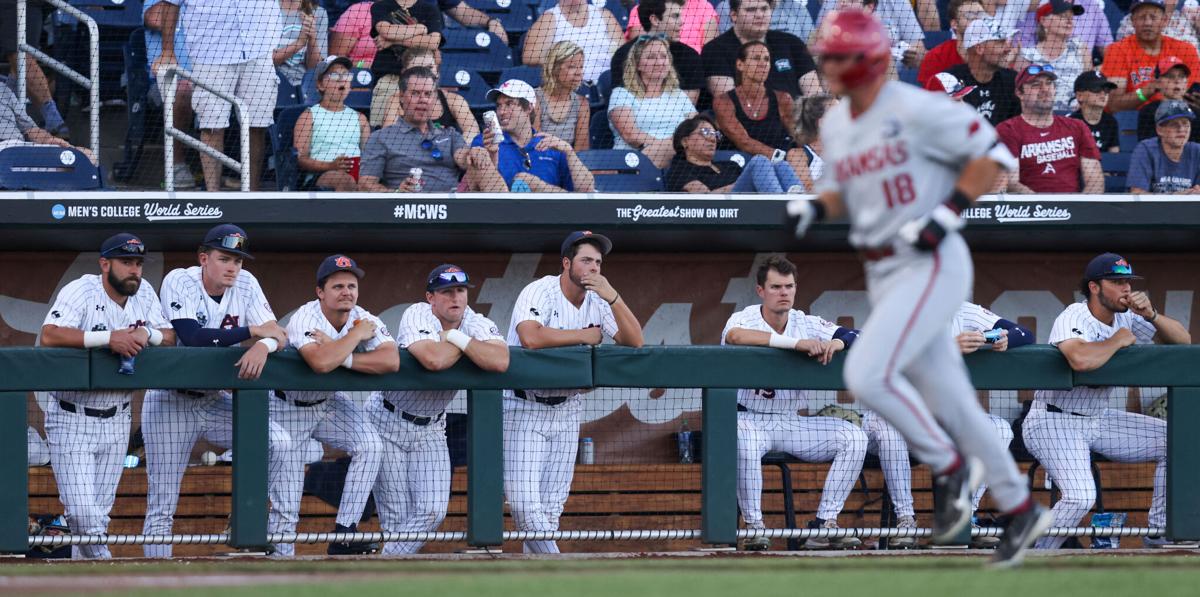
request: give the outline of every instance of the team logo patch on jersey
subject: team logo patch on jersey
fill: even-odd
[[[530,309],[530,313],[535,316],[540,316],[539,312],[535,307],[531,307]]]
[[[886,121],[883,125],[881,134],[883,138],[893,138],[899,135],[901,131],[901,126],[898,120],[893,118]]]
[[[51,316],[55,318],[60,318],[62,315],[60,311],[54,310],[55,311],[51,311]]]
[[[198,312],[196,318],[196,319],[201,326],[202,327],[206,326],[208,321],[207,315],[202,312]]]
[[[239,315],[227,315],[223,319],[219,327],[227,329],[231,329],[239,326]]]
[[[106,325],[102,323],[101,323],[94,326],[93,327],[90,331],[96,332],[97,331],[107,331],[108,329]]]
[[[1072,333],[1081,336],[1085,335],[1083,331],[1082,331],[1077,328],[1072,328]]]
[[[177,311],[182,309],[182,305],[177,302],[173,301],[169,304],[173,311],[174,310]]]
[[[418,333],[424,335],[429,335],[433,333],[429,330],[420,329],[419,331],[418,329]]]

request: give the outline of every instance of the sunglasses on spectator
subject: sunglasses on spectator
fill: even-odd
[[[666,34],[662,32],[658,32],[654,33],[648,33],[640,35],[636,38],[636,43],[641,44],[652,41],[661,40],[665,41],[667,38]]]
[[[352,80],[352,74],[348,72],[335,72],[326,74],[324,78],[328,80],[344,82]]]
[[[716,141],[720,141],[723,137],[722,133],[718,131],[711,128],[699,128],[695,131],[702,136],[702,137]]]
[[[522,165],[526,170],[530,170],[532,165],[530,156],[527,150],[518,146],[517,150],[521,154],[522,158]]]
[[[1024,72],[1028,75],[1033,76],[1045,73],[1050,74],[1055,74],[1055,69],[1051,64],[1039,65],[1034,64],[1027,67]]]
[[[425,150],[430,152],[431,157],[436,160],[440,160],[442,158],[442,154],[441,150],[433,146],[433,142],[429,139],[426,139],[421,142],[421,148]]]
[[[129,254],[144,255],[146,251],[145,246],[139,241],[129,241],[121,245],[109,249],[101,253],[101,257],[106,257],[119,252],[125,254],[122,256],[129,256]]]

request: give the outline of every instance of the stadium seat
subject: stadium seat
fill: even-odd
[[[1106,152],[1101,154],[1101,163],[1105,178],[1105,193],[1123,193],[1128,192],[1127,177],[1130,166],[1131,158],[1131,153],[1110,153]]]
[[[494,103],[487,100],[486,95],[490,87],[479,73],[469,68],[449,69],[444,65],[441,70],[439,88],[455,90],[465,99],[472,110],[488,110],[494,108]]]
[[[75,191],[104,189],[103,178],[98,168],[80,151],[56,146],[14,146],[0,150],[0,190]]]
[[[443,30],[446,42],[441,49],[443,58],[442,71],[464,69],[470,69],[482,73],[491,73],[498,74],[506,68],[513,66],[513,51],[492,33],[479,30],[465,30]]]
[[[607,70],[600,74],[594,85],[588,87],[589,106],[593,112],[606,109],[613,87],[611,71]]]
[[[927,50],[930,50],[951,39],[952,36],[951,31],[945,30],[940,31],[928,31],[924,32],[924,43]]]
[[[101,86],[101,100],[126,99],[122,88],[123,60],[123,50],[131,31],[142,26],[142,0],[69,0],[72,6],[84,12],[97,22],[100,31],[99,48],[99,59]],[[89,71],[89,35],[86,27],[81,27],[78,20],[62,11],[54,12],[54,41],[52,55],[85,76]],[[60,85],[75,87],[68,79],[59,75],[58,80]],[[57,99],[65,99],[65,95],[58,95]]]
[[[822,4],[821,0],[808,0],[807,5],[807,9],[814,23],[818,23],[820,19],[819,19],[822,8]]]
[[[294,145],[293,136],[295,125],[299,117],[308,107],[304,106],[292,106],[279,111],[275,118],[275,122],[268,129],[275,169],[277,187],[278,191],[293,191],[300,190],[300,174],[298,166],[298,155]]]
[[[288,107],[302,105],[306,104],[302,90],[303,80],[301,86],[292,85],[284,75],[283,73],[277,70],[277,96],[275,110],[278,111]]]
[[[1113,113],[1114,118],[1117,120],[1118,126],[1120,153],[1131,153],[1139,141],[1137,137],[1138,113],[1136,110],[1127,110]]]
[[[1113,35],[1115,40],[1121,23],[1127,11],[1123,10],[1117,2],[1111,1],[1107,1],[1103,3],[1104,5],[1104,12],[1111,29]]]
[[[606,110],[601,109],[592,113],[589,124],[589,148],[596,150],[605,150],[612,149],[615,142],[615,138],[609,123],[609,119]]]
[[[532,6],[527,2],[507,0],[467,0],[467,4],[479,10],[500,21],[505,31],[511,33],[525,33],[531,28],[534,21],[534,14]],[[447,26],[454,18],[446,18]]]
[[[503,82],[508,80],[515,79],[523,81],[535,88],[541,87],[542,83],[542,66],[516,66],[505,69],[500,76],[499,81]]]
[[[127,127],[122,160],[113,165],[113,179],[122,182],[127,182],[133,179],[143,156],[145,141],[151,132],[148,127],[158,128],[156,124],[161,118],[153,119],[147,117],[147,112],[153,109],[157,112],[161,109],[161,105],[153,105],[149,94],[152,83],[146,52],[144,29],[139,27],[132,31],[123,50],[124,62],[124,77],[126,81],[126,105]]]
[[[645,155],[633,150],[589,150],[577,154],[581,161],[594,174],[597,192],[658,192],[663,190],[662,172]]]

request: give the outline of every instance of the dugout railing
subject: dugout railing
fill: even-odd
[[[483,372],[464,360],[445,372],[429,373],[402,349],[400,372],[375,376],[340,370],[321,375],[313,373],[293,350],[273,355],[260,380],[238,380],[234,371],[241,349],[151,348],[138,355],[136,375],[118,375],[118,359],[108,350],[0,348],[0,444],[6,457],[0,464],[0,551],[23,552],[34,545],[173,543],[227,543],[234,547],[262,547],[269,543],[345,541],[349,536],[326,533],[267,535],[267,448],[268,390],[468,389],[468,472],[466,533],[422,533],[420,539],[462,541],[477,547],[498,546],[504,541],[539,539],[592,540],[649,538],[640,531],[563,531],[554,534],[504,531],[501,388],[621,387],[703,388],[704,456],[702,463],[701,529],[664,529],[653,538],[697,539],[706,544],[732,545],[741,537],[764,535],[772,537],[928,535],[929,531],[851,528],[837,530],[779,529],[739,532],[736,499],[736,389],[743,387],[799,388],[817,390],[843,390],[841,354],[827,368],[797,353],[762,348],[698,346],[659,346],[636,349],[605,346],[537,350],[513,349],[510,367],[505,374]],[[55,390],[148,389],[234,389],[234,417],[231,520],[230,534],[147,538],[138,535],[29,537],[25,427],[27,419],[26,392]],[[1200,346],[1148,346],[1123,349],[1102,368],[1086,373],[1072,372],[1058,350],[1041,344],[1001,353],[979,352],[966,357],[975,385],[980,390],[1067,389],[1076,386],[1164,386],[1169,389],[1166,529],[1103,529],[1076,527],[1051,529],[1053,534],[1078,536],[1165,534],[1170,539],[1200,539],[1200,454],[1189,441],[1200,420]],[[407,535],[369,533],[358,535],[372,541],[417,539]]]

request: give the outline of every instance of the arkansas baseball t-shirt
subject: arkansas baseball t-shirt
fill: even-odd
[[[1015,117],[1000,124],[997,129],[1001,140],[1019,161],[1019,179],[1022,184],[1039,193],[1045,192],[1076,193],[1081,191],[1081,159],[1086,158],[1100,160],[1099,150],[1089,128],[1082,121],[1061,116],[1054,116],[1051,126],[1044,128],[1039,128],[1029,124],[1023,117]]]

